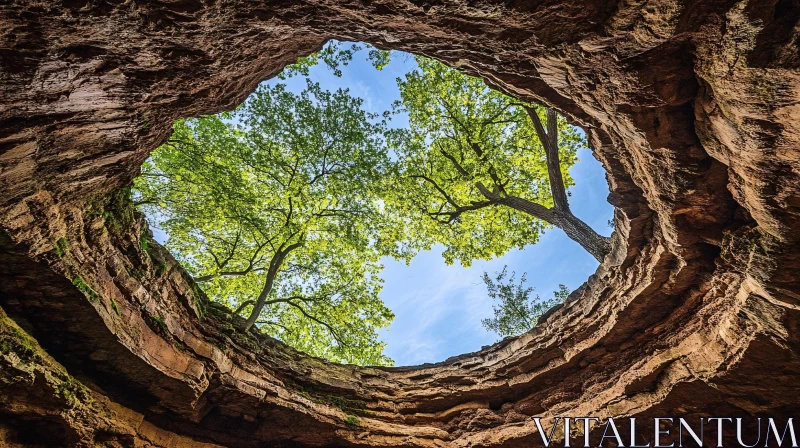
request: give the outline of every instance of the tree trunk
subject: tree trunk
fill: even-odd
[[[257,299],[253,309],[242,329],[245,333],[254,325],[258,318],[274,285],[274,281],[287,255],[293,250],[302,245],[302,243],[295,243],[284,249],[280,250],[275,254],[270,262],[269,268],[267,272],[267,277],[263,288]]]
[[[571,212],[560,167],[558,140],[557,117],[556,112],[550,108],[546,109],[546,130],[534,108],[529,107],[524,107],[533,124],[538,137],[544,148],[545,152],[549,181],[554,204],[552,209],[518,198],[505,198],[511,207],[543,220],[563,230],[573,240],[577,242],[600,262],[611,249],[610,238],[601,236]],[[532,208],[531,204],[538,206]]]
[[[570,238],[578,243],[594,257],[598,262],[602,263],[605,257],[611,250],[611,239],[600,235],[584,222],[568,211],[564,212],[560,211],[556,211],[557,218],[553,225],[563,230]]]
[[[275,255],[268,271],[266,280],[263,288],[257,299],[253,309],[242,329],[245,332],[249,330],[256,322],[265,304],[266,300],[270,293],[274,284],[275,277],[277,276],[277,268],[273,269],[273,264],[276,258],[282,255],[279,253]]]
[[[483,188],[481,192],[490,199],[496,202],[527,214],[550,224],[562,230],[573,240],[579,244],[601,263],[605,256],[611,249],[610,238],[600,235],[584,222],[575,216],[568,210],[564,211],[553,208],[548,208],[539,204],[514,196],[501,197]]]

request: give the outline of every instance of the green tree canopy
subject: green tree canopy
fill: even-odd
[[[515,275],[514,271],[508,277],[507,266],[492,279],[485,271],[482,278],[487,288],[489,297],[497,302],[493,307],[494,317],[482,320],[483,327],[490,331],[494,332],[503,337],[520,335],[530,330],[536,325],[538,318],[553,307],[564,302],[569,295],[569,290],[563,285],[559,285],[559,290],[554,292],[554,297],[543,301],[538,295],[531,297],[534,288],[525,286],[526,280],[526,273],[521,276],[519,283],[515,283]]]
[[[307,56],[298,58],[296,62],[286,66],[278,76],[281,79],[286,79],[298,75],[309,76],[309,70],[313,67],[321,63],[328,67],[337,78],[342,76],[341,67],[346,66],[352,61],[354,55],[362,50],[366,47],[368,50],[367,58],[377,70],[382,70],[385,66],[389,64],[391,57],[390,51],[378,49],[369,44],[360,44],[352,43],[348,45],[346,43],[334,40],[330,40],[323,45],[322,49]]]
[[[157,217],[170,238],[166,244],[213,299],[250,313],[245,328],[258,324],[272,335],[308,353],[343,362],[365,364],[390,364],[375,330],[388,325],[394,316],[377,297],[381,287],[379,256],[384,253],[402,256],[394,242],[383,243],[379,235],[388,233],[372,184],[383,174],[388,161],[382,135],[386,127],[383,118],[363,112],[361,101],[344,91],[329,92],[310,82],[301,94],[292,94],[282,85],[260,87],[236,112],[176,122],[172,138],[153,153],[136,182],[137,200],[151,216]]]
[[[577,161],[576,152],[582,141],[576,131],[552,111],[540,106],[521,102],[487,87],[483,81],[453,70],[434,60],[416,57],[419,68],[398,80],[402,101],[396,104],[396,112],[408,112],[410,127],[388,131],[390,145],[397,155],[384,194],[389,213],[398,217],[398,225],[411,240],[416,249],[428,249],[434,242],[446,245],[444,256],[449,263],[459,260],[467,266],[474,259],[488,259],[537,242],[540,235],[548,226],[562,228],[601,262],[611,245],[569,211],[566,189],[574,183],[567,170]]]
[[[364,364],[390,364],[376,333],[394,318],[377,296],[382,286],[380,256],[391,256],[408,261],[413,254],[441,242],[447,263],[459,260],[465,265],[478,258],[489,259],[536,242],[547,227],[559,227],[601,261],[611,245],[569,211],[567,188],[574,183],[568,171],[582,142],[578,134],[550,109],[516,100],[491,89],[482,82],[429,59],[417,57],[419,69],[398,80],[402,101],[395,105],[395,113],[408,112],[409,127],[391,130],[387,125],[388,113],[381,116],[362,111],[362,99],[354,98],[344,89],[329,93],[307,79],[305,91],[294,95],[282,85],[262,86],[234,112],[176,122],[172,138],[155,151],[135,183],[137,201],[169,234],[168,247],[212,298],[246,314],[245,332],[255,324],[274,336],[308,353],[336,361]],[[530,287],[501,285],[505,271],[494,281],[484,275],[490,296],[503,302],[484,326],[503,335],[528,330],[541,305],[529,304]],[[363,47],[331,41],[322,50],[287,67],[282,76],[307,75],[311,66],[323,62],[340,77],[340,69]],[[389,62],[389,52],[371,48],[369,58],[378,70]]]

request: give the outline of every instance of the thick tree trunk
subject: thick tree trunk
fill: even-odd
[[[527,214],[550,224],[562,230],[573,240],[579,244],[601,263],[605,256],[611,249],[610,238],[600,235],[584,222],[572,214],[569,210],[565,211],[546,207],[519,197],[511,196],[504,197],[491,193],[485,187],[481,189],[484,195],[491,200]]]
[[[578,243],[596,259],[602,263],[605,257],[611,250],[611,239],[600,235],[584,222],[568,211],[555,211],[556,219],[552,224],[563,230],[570,238]]]

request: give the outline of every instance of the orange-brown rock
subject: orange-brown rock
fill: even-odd
[[[531,446],[539,440],[529,416],[751,416],[796,417],[800,343],[800,92],[798,25],[800,7],[796,0],[632,0],[626,1],[310,0],[303,2],[228,0],[10,0],[0,4],[0,308],[0,443],[9,446],[407,446],[428,447]],[[173,119],[229,109],[287,63],[318,48],[328,38],[357,40],[434,57],[481,77],[506,93],[552,105],[586,130],[595,154],[607,169],[615,215],[615,249],[590,279],[531,333],[433,365],[397,368],[364,368],[335,365],[303,355],[268,337],[234,332],[230,313],[207,302],[180,266],[158,244],[141,245],[150,232],[117,189],[130,183],[149,152],[168,137]]]

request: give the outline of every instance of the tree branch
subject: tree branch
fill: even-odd
[[[455,220],[462,214],[465,212],[478,210],[486,207],[491,206],[496,204],[496,202],[492,200],[488,200],[486,201],[479,201],[473,202],[467,206],[457,207],[457,209],[453,211],[439,211],[430,213],[427,213],[431,216],[447,216],[449,217],[447,221],[436,220],[442,223],[447,224],[451,223]]]
[[[468,142],[473,151],[478,157],[482,161],[486,162],[489,166],[488,171],[487,169],[489,175],[497,189],[504,194],[506,194],[505,188],[505,184],[501,182],[494,167],[490,161],[486,160],[485,153],[478,143],[474,142]]]
[[[449,194],[442,188],[432,179],[424,175],[411,175],[408,177],[416,178],[420,178],[432,184],[437,191],[439,191],[449,204],[450,203],[454,208],[459,208],[459,206]]]
[[[238,307],[237,307],[233,314],[236,315],[237,315],[246,307],[250,305],[252,305],[256,302],[253,300],[248,300],[244,302]]]
[[[528,214],[549,224],[558,226],[552,210],[542,205],[514,196],[502,196],[490,190],[479,181],[476,185],[480,192],[489,200],[495,203],[504,205]]]
[[[465,170],[461,164],[457,161],[455,157],[450,154],[446,151],[437,143],[437,146],[442,154],[453,164],[458,172],[467,179],[471,178],[470,174]]]
[[[227,277],[242,276],[252,272],[262,271],[266,269],[262,268],[254,268],[258,255],[268,242],[264,242],[258,246],[249,260],[248,265],[245,269],[236,271],[222,271],[215,274],[209,274],[193,278],[197,282],[204,282],[209,281],[217,277]],[[218,269],[220,269],[227,265],[233,256],[239,239],[239,232],[237,232],[237,239],[229,257],[221,264],[218,261],[214,253],[209,248],[209,251],[214,259]]]
[[[257,321],[256,324],[263,324],[276,326],[282,328],[285,332],[290,333],[291,331],[290,329],[283,325],[277,322],[271,321]]]
[[[348,346],[338,335],[331,325],[319,319],[305,311],[301,306],[293,302],[285,302],[288,304],[299,310],[304,316],[312,320],[325,327],[331,334],[338,343],[342,346]]]
[[[551,192],[553,199],[555,208],[562,211],[569,212],[570,210],[560,166],[558,142],[557,123],[557,116],[555,111],[551,108],[546,108],[547,126],[548,130],[546,131],[536,111],[531,106],[523,106],[531,120],[534,126],[537,135],[545,150],[546,161]]]

